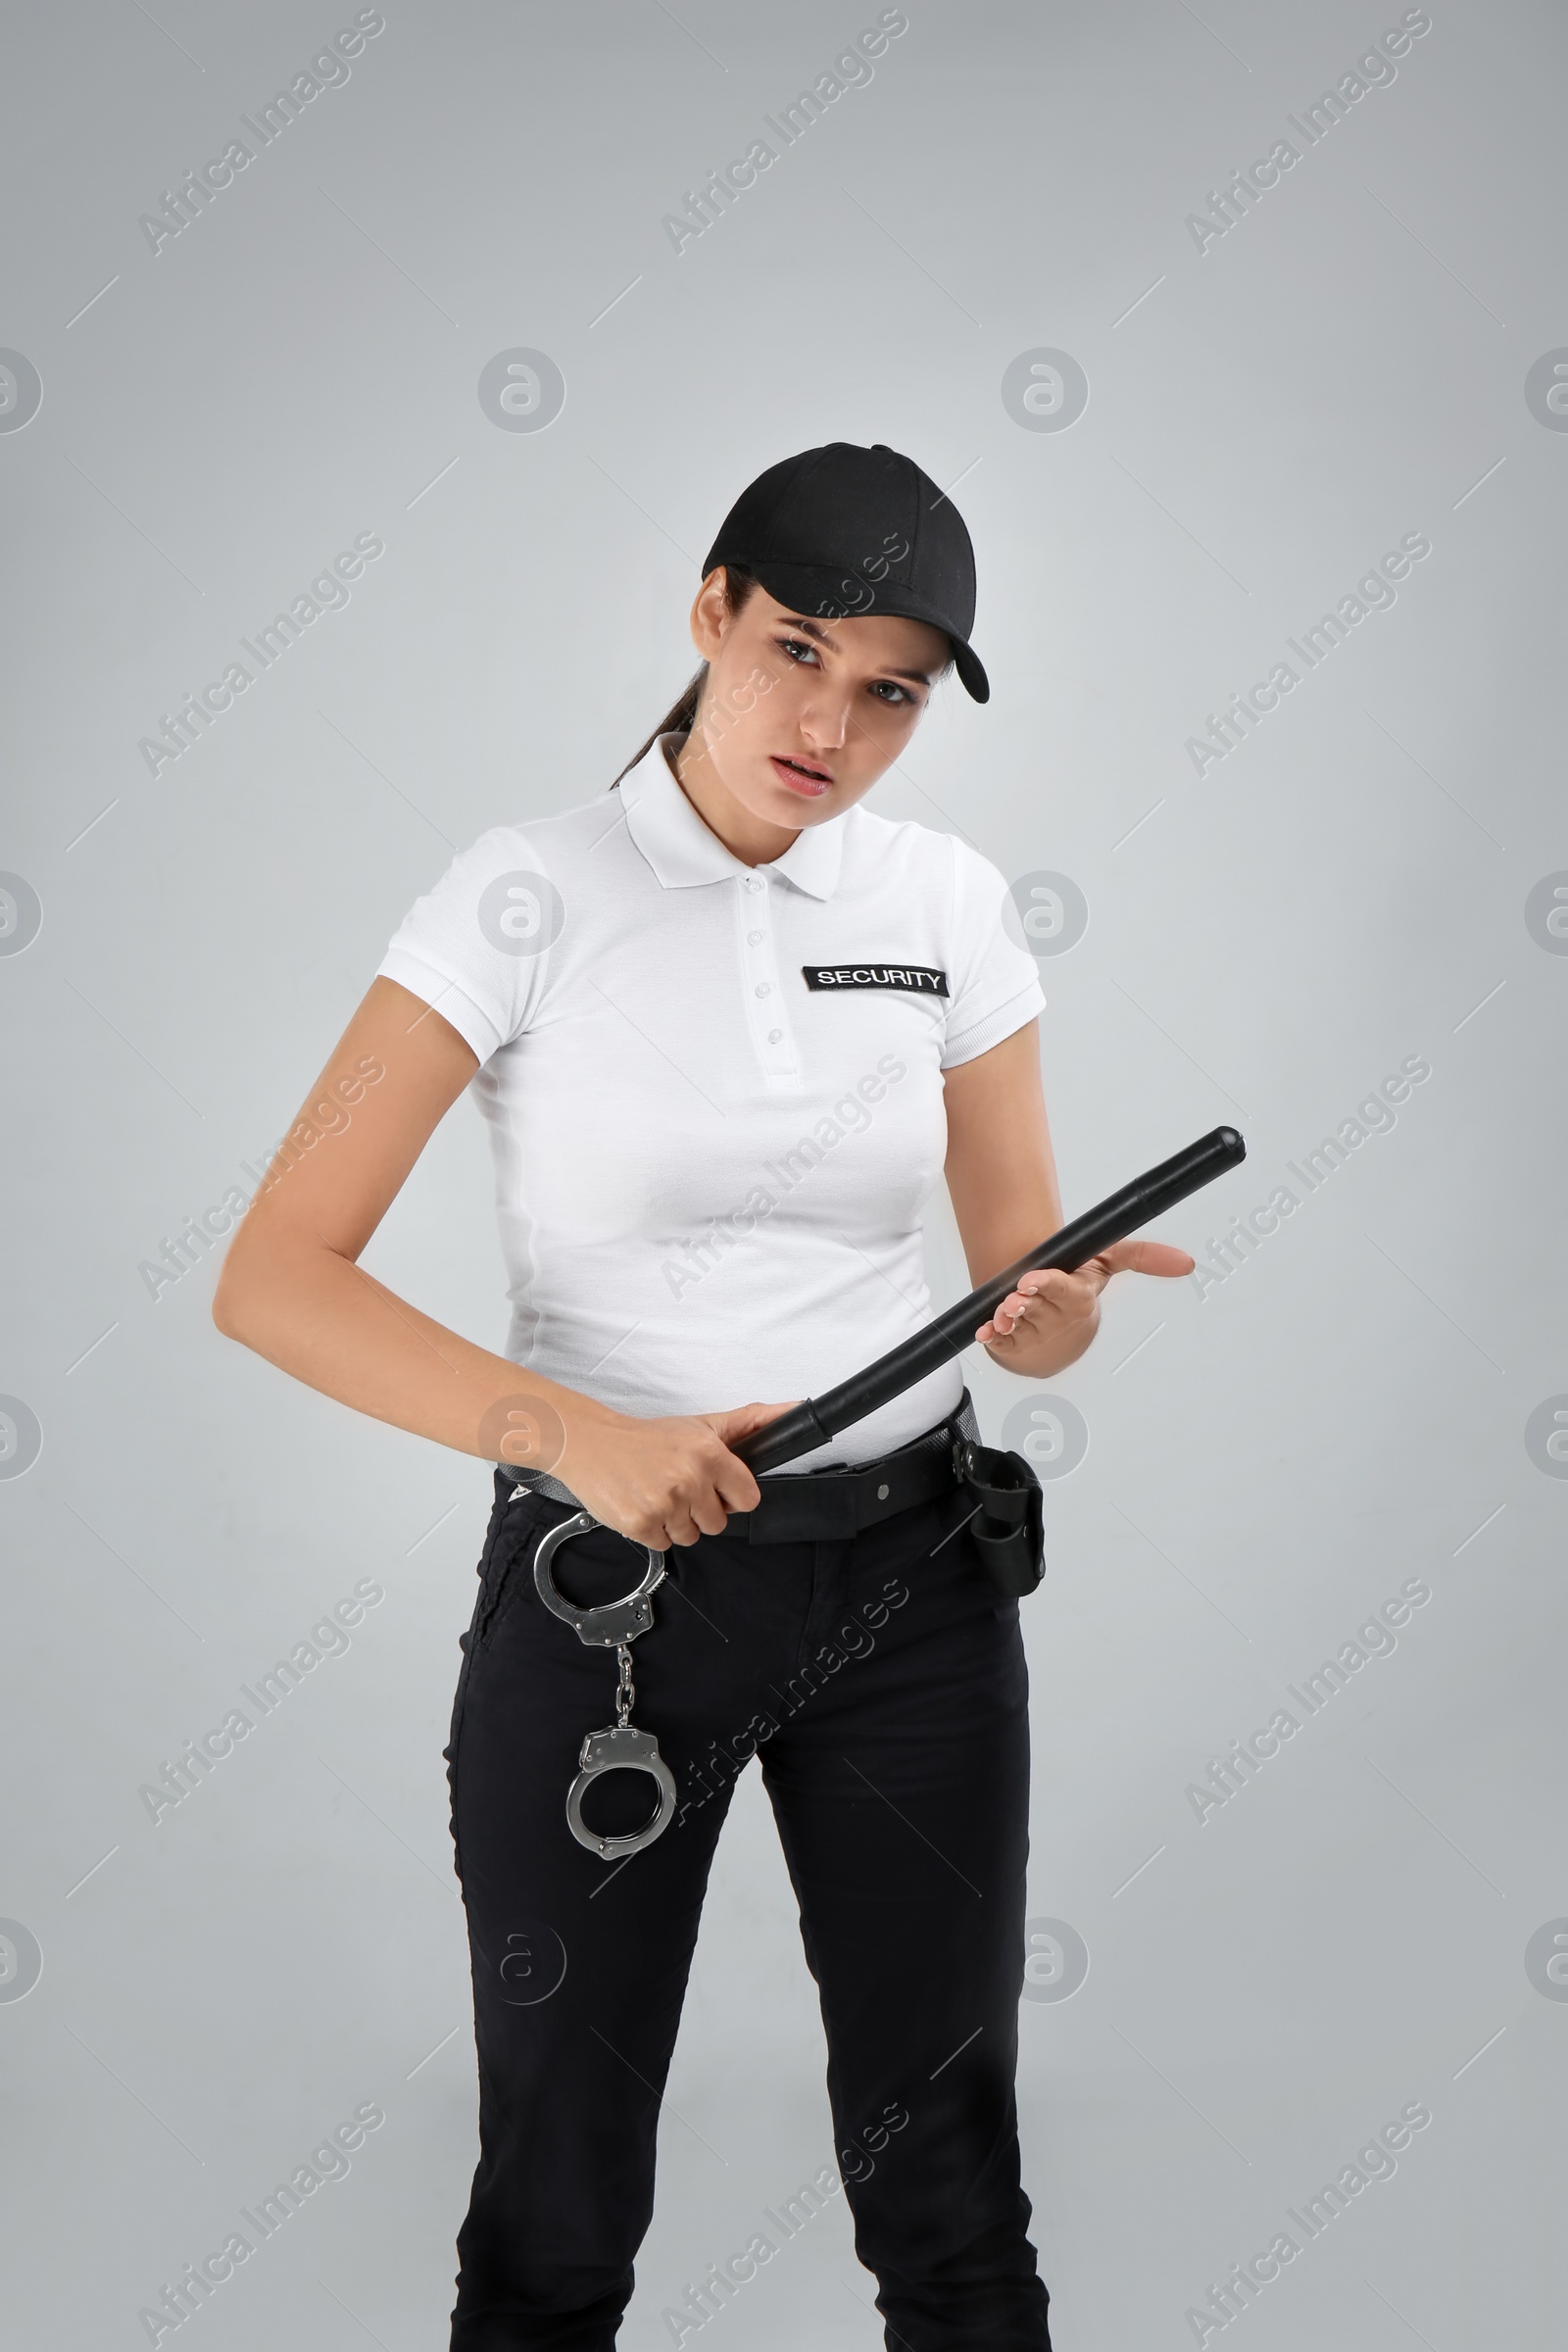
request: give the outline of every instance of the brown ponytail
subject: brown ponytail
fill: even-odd
[[[704,662],[679,698],[613,781],[611,790],[647,756],[662,735],[672,732],[689,733],[694,724],[709,671],[709,664]],[[758,583],[754,574],[741,565],[728,565],[724,567],[725,610],[731,619],[739,613]]]

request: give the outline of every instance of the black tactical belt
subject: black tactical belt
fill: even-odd
[[[759,1480],[761,1501],[752,1512],[730,1514],[731,1533],[745,1529],[752,1544],[845,1540],[899,1513],[963,1487],[976,1502],[970,1526],[986,1575],[1004,1596],[1023,1596],[1034,1590],[1044,1572],[1043,1518],[1039,1483],[1022,1455],[983,1446],[968,1391],[951,1418],[891,1454],[869,1464],[832,1467],[794,1475],[768,1474]],[[514,1491],[537,1491],[577,1510],[580,1500],[563,1482],[545,1473],[520,1479]]]

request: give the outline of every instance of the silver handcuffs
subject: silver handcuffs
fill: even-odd
[[[564,1544],[603,1525],[584,1509],[545,1533],[535,1551],[533,1573],[538,1595],[551,1612],[572,1628],[584,1644],[616,1649],[618,1666],[615,1724],[585,1735],[579,1755],[579,1769],[564,1803],[568,1826],[575,1839],[607,1861],[616,1861],[651,1844],[668,1825],[676,1805],[676,1785],[652,1734],[631,1725],[630,1715],[635,1696],[629,1643],[653,1625],[652,1594],[665,1578],[666,1553],[645,1546],[648,1564],[640,1584],[619,1598],[593,1606],[576,1605],[557,1589],[550,1567],[555,1554]],[[601,1837],[583,1821],[581,1806],[586,1789],[601,1773],[618,1769],[641,1771],[655,1780],[660,1798],[652,1817],[634,1832]]]

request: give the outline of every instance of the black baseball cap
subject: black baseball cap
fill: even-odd
[[[959,678],[971,697],[984,704],[991,693],[985,669],[968,644],[976,598],[974,556],[969,534],[955,506],[914,462],[884,444],[834,442],[790,457],[765,470],[744,490],[726,516],[702,567],[705,579],[719,564],[745,566],[775,600],[804,614],[835,618],[880,613],[907,616],[933,625],[948,635]]]

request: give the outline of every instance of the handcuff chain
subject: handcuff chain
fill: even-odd
[[[632,1676],[632,1665],[629,1645],[623,1642],[617,1646],[618,1678],[615,1698],[617,1728],[624,1729],[628,1725],[635,1696],[635,1690]]]

